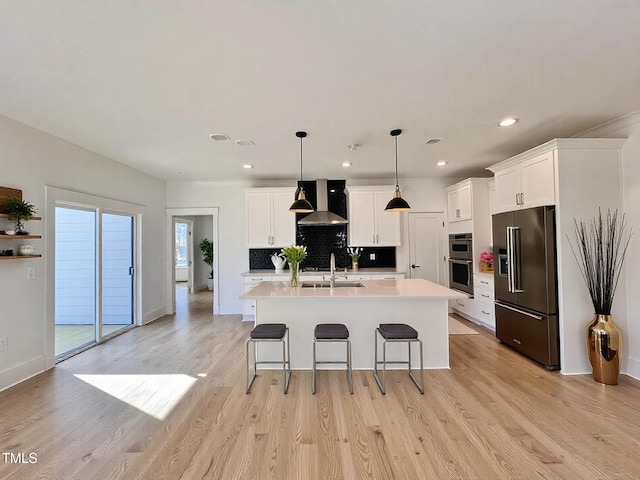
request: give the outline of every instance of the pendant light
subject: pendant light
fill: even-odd
[[[401,134],[402,130],[400,129],[395,129],[390,132],[390,135],[394,137],[395,143],[395,174],[396,182],[394,196],[389,202],[386,207],[384,211],[391,212],[409,211],[411,208],[408,203],[401,197],[401,193],[399,188],[398,179],[398,154],[397,137]]]
[[[293,203],[290,208],[289,211],[297,213],[310,213],[314,211],[312,206],[309,201],[307,201],[302,185],[300,185],[297,195],[297,199]],[[297,131],[296,135],[300,140],[300,182],[302,182],[302,141],[307,135],[307,133],[303,131]]]

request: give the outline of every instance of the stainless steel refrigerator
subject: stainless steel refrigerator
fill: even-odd
[[[500,341],[552,370],[560,369],[559,346],[559,332],[557,312],[557,289],[555,223],[555,206],[544,206],[493,215],[493,246],[496,265],[494,270],[495,292],[496,336]]]

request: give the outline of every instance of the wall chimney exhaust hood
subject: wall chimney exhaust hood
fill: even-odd
[[[306,216],[297,222],[299,226],[317,226],[340,225],[344,225],[348,223],[348,220],[332,212],[328,211],[328,194],[327,179],[316,179],[317,201],[317,206],[316,211]]]

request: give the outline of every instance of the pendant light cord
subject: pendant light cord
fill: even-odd
[[[395,144],[395,163],[396,183],[396,190],[399,189],[398,174],[398,153],[397,140],[397,136],[394,136]]]
[[[302,165],[303,161],[303,140],[301,136],[300,141],[300,165],[300,180],[302,183],[303,175],[303,169]]]

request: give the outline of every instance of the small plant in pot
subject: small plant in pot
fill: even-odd
[[[21,199],[16,198],[12,198],[6,201],[4,209],[8,216],[9,221],[13,224],[15,233],[18,235],[26,235],[29,233],[24,230],[24,222],[32,218],[37,210],[34,205]]]
[[[575,221],[575,232],[577,248],[571,247],[588,290],[594,309],[594,319],[587,327],[586,336],[588,357],[592,367],[594,380],[604,384],[616,385],[619,375],[623,340],[621,332],[613,320],[611,313],[614,297],[632,232],[625,234],[626,226],[624,215],[619,218],[617,209],[612,213],[608,210],[605,217],[600,210],[588,223]]]
[[[210,275],[207,281],[208,290],[213,291],[213,259],[214,261],[213,252],[213,242],[205,238],[200,242],[199,247],[204,256],[204,261],[210,268]]]

